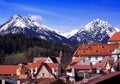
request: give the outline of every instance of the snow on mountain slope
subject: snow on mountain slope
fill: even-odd
[[[67,36],[67,38],[69,38],[76,34],[79,30],[77,29],[73,29],[75,30],[70,31]]]
[[[46,26],[38,23],[33,20],[32,20],[28,18],[23,17],[17,14],[15,15],[14,15],[4,24],[0,26],[0,34],[3,34],[14,33],[12,34],[17,33],[22,33],[30,35],[39,37],[43,39],[55,41],[53,42],[61,42],[65,43],[63,42],[67,43],[69,42],[68,39],[67,39],[64,37],[58,34],[54,31],[50,30],[51,29]]]
[[[67,38],[69,38],[78,32],[78,29],[75,29],[69,32],[64,33],[64,32],[56,30],[54,30],[55,32],[62,36],[63,36]]]
[[[74,41],[74,43],[93,43],[97,42],[102,43],[107,43],[108,39],[116,32],[115,28],[108,23],[108,22],[98,19],[94,20],[93,21],[89,23],[77,32],[76,34],[69,38],[69,40]]]
[[[120,28],[116,28],[115,26],[115,29],[118,33],[120,30]]]
[[[120,31],[120,29],[119,28],[115,28],[108,23],[108,22],[98,19],[94,20],[79,30],[72,30],[72,31],[68,33],[64,33],[57,30],[55,30],[46,26],[47,25],[40,24],[37,22],[28,18],[23,17],[17,14],[15,15],[13,15],[7,22],[0,26],[0,34],[17,33],[21,33],[30,35],[39,37],[46,40],[51,40],[55,42],[70,43],[96,43],[94,42],[106,43],[111,36],[117,31]]]

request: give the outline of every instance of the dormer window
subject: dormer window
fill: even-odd
[[[85,62],[85,59],[83,59],[83,62]]]
[[[104,48],[104,46],[101,47]]]
[[[95,51],[98,52],[98,50]]]
[[[90,48],[90,46],[87,47]]]
[[[85,52],[85,50],[82,51]]]
[[[45,73],[42,73],[42,77],[44,78],[45,77]]]

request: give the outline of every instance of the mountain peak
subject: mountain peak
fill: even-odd
[[[103,28],[113,27],[109,24],[109,23],[105,21],[98,18],[94,20],[89,23],[84,27],[86,30],[90,30],[92,28],[98,28],[102,26],[103,26]]]
[[[21,33],[34,36],[38,37],[42,39],[48,40],[56,42],[65,43],[70,43],[68,39],[60,35],[54,31],[51,30],[51,29],[44,25],[42,25],[38,23],[33,20],[32,20],[29,18],[24,17],[18,14],[13,15],[6,23],[5,23],[1,26],[0,27],[0,34],[4,34],[2,35],[11,33],[13,34],[17,33]]]
[[[105,21],[98,18],[94,20],[89,23],[96,24],[96,23],[99,24],[107,24],[109,23]]]
[[[21,18],[23,17],[19,14],[16,14],[11,17],[13,19]]]
[[[98,18],[93,21],[95,21],[99,22],[101,19]]]
[[[102,42],[103,43],[107,43],[107,41],[116,31],[114,27],[112,26],[107,22],[100,19],[96,19],[92,21],[86,25],[81,29],[74,35],[71,37],[70,38],[71,41],[74,41],[78,43],[98,43]]]

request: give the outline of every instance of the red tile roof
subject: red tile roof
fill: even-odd
[[[26,65],[26,68],[31,68],[35,69],[37,66],[37,70],[39,68],[42,63],[28,63],[28,65]]]
[[[52,69],[53,68],[57,68],[58,67],[58,63],[47,63],[48,66]]]
[[[39,62],[37,63],[42,62],[48,58],[46,57],[37,57],[39,58],[34,58],[33,61],[33,63],[36,63]]]
[[[108,57],[101,60],[101,61],[95,64],[94,68],[100,67],[101,69],[105,69],[106,63],[110,63],[108,64],[113,65],[114,61],[114,58],[112,57]]]
[[[0,74],[14,74],[12,73],[16,74],[16,70],[20,67],[19,66],[13,65],[0,65]]]
[[[69,65],[66,67],[66,70],[68,70],[72,69],[73,66]]]
[[[55,76],[52,72],[52,68],[56,69],[55,68],[57,69],[57,65],[59,64],[55,63],[42,63],[39,68],[37,74],[39,73],[39,72],[42,68],[42,66],[45,66],[49,73],[55,77]],[[37,76],[37,75],[36,74],[36,76]]]
[[[81,44],[75,52],[73,56],[111,56],[112,55],[112,51],[120,45],[116,44],[105,44],[96,43],[92,44]]]
[[[79,62],[84,58],[82,57],[76,57],[78,58],[74,58],[71,62],[70,65],[73,65]]]
[[[75,65],[74,68],[78,70],[91,70],[92,67],[89,65]]]
[[[116,32],[109,40],[109,42],[113,42],[116,41],[114,42],[120,41],[120,32]]]

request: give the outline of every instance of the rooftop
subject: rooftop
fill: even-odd
[[[105,67],[106,63],[110,63],[108,64],[113,65],[114,61],[114,58],[112,57],[108,57],[101,60],[101,61],[95,64],[94,68],[100,67],[101,69],[105,69]]]
[[[79,61],[83,59],[83,57],[76,57],[78,58],[74,58],[71,62],[70,65],[77,64],[75,63],[81,62]]]
[[[89,65],[76,65],[73,67],[77,70],[91,70],[93,68]]]
[[[111,56],[114,49],[118,47],[120,45],[116,44],[104,44],[98,43],[94,43],[92,44],[83,44],[79,45],[78,49],[76,50],[73,56]]]
[[[117,41],[115,42],[120,41],[120,32],[116,32],[109,40],[109,42],[110,42]]]
[[[14,65],[0,65],[0,74],[16,74],[16,71],[19,67],[20,66]]]

